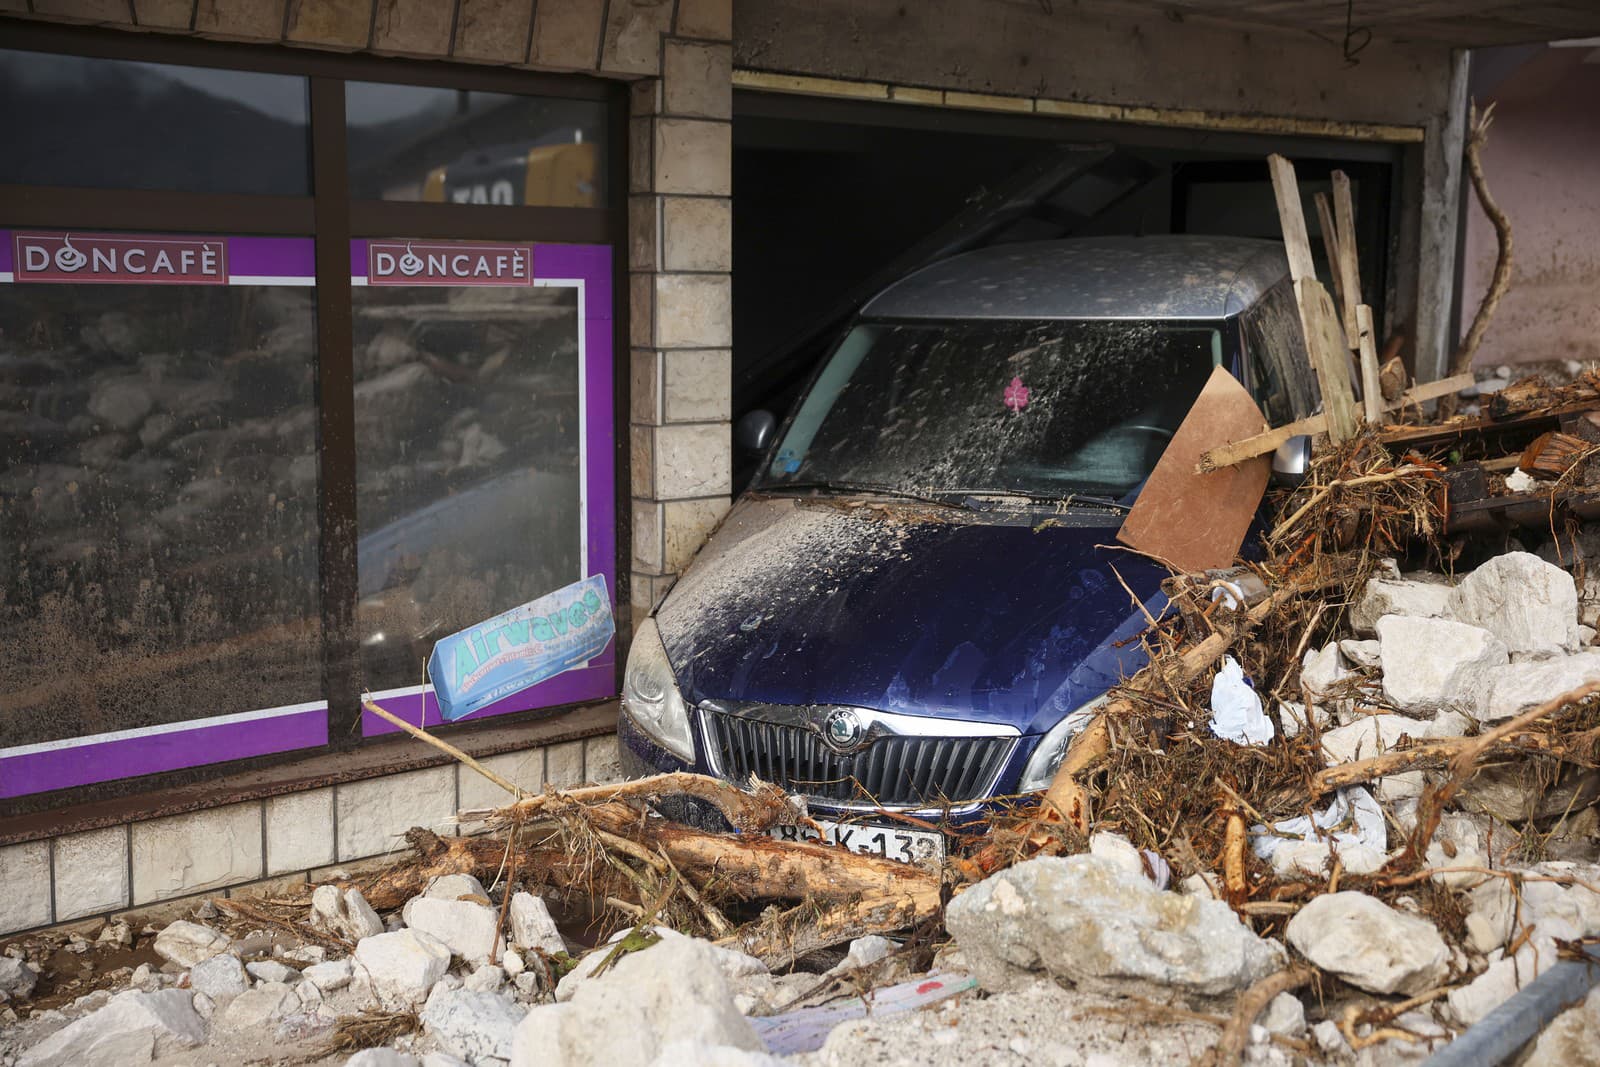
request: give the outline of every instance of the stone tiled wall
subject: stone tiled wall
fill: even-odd
[[[274,42],[337,50],[517,66],[547,70],[585,71],[627,77],[660,75],[662,35],[676,31],[684,36],[728,39],[731,0],[395,0],[30,0],[0,0],[0,10],[44,19],[251,42]]]
[[[629,234],[631,354],[632,598],[636,614],[650,609],[728,509],[731,486],[730,432],[731,390],[731,122],[732,84],[729,4],[683,0],[675,35],[664,40],[661,77],[636,81],[631,96]]]
[[[204,893],[218,894],[272,878],[278,884],[321,877],[334,865],[380,856],[404,845],[401,835],[413,826],[426,826],[445,834],[456,832],[451,820],[457,811],[503,804],[507,794],[468,768],[453,764],[440,766],[0,848],[0,934],[160,904]],[[529,791],[621,780],[614,734],[494,755],[480,762]]]

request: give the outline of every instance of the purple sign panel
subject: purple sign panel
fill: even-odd
[[[368,285],[427,286],[527,286],[532,284],[531,252],[527,245],[458,244],[414,241],[373,241],[368,242]]]
[[[93,284],[132,284],[225,285],[228,281],[227,245],[225,239],[135,234],[18,232],[14,236],[14,279],[18,282]]]

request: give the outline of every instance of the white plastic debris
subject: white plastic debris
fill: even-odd
[[[1506,488],[1514,493],[1534,492],[1538,487],[1538,481],[1522,470],[1516,469],[1506,476]]]
[[[1212,706],[1211,729],[1216,736],[1241,744],[1260,745],[1271,741],[1275,732],[1271,720],[1265,715],[1260,697],[1245,678],[1241,666],[1232,656],[1228,656],[1213,682],[1211,702]]]
[[[1357,786],[1339,790],[1327,808],[1310,816],[1299,816],[1274,823],[1271,829],[1259,824],[1251,828],[1253,849],[1258,857],[1271,861],[1283,849],[1297,849],[1311,843],[1325,849],[1330,846],[1346,858],[1347,870],[1352,867],[1346,854],[1364,848],[1381,859],[1387,847],[1387,834],[1382,808],[1365,788]]]

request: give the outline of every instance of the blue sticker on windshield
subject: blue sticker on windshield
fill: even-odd
[[[428,662],[428,672],[444,720],[456,721],[488,705],[580,665],[600,654],[616,632],[604,576],[594,575],[438,641]]]
[[[785,449],[779,452],[776,459],[783,472],[792,474],[798,471],[802,462],[800,456],[791,450]]]

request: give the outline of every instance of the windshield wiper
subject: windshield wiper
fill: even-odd
[[[1101,495],[1080,493],[1052,494],[1013,489],[987,489],[983,490],[965,490],[962,495],[967,499],[987,497],[1018,498],[1040,503],[1047,503],[1069,508],[1077,506],[1092,506],[1126,513],[1131,510],[1131,506],[1113,498]]]
[[[837,494],[856,493],[876,494],[914,501],[934,506],[967,509],[971,506],[962,501],[871,483],[842,483],[814,480],[809,481],[756,486],[753,491],[771,494],[779,494],[795,490],[824,492]]]

